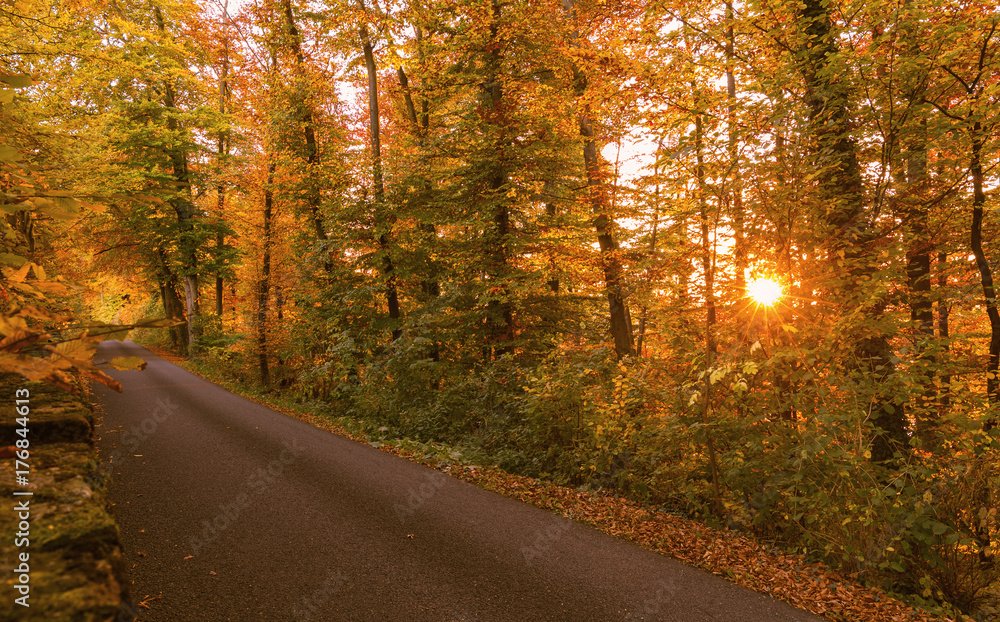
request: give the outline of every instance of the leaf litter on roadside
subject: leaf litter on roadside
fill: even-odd
[[[589,525],[603,532],[676,559],[835,622],[974,622],[968,617],[945,618],[912,607],[876,588],[862,585],[853,577],[806,559],[804,555],[791,554],[758,542],[737,531],[714,529],[702,523],[657,510],[620,497],[580,490],[524,476],[509,474],[498,468],[461,464],[441,458],[420,449],[405,448],[383,439],[376,449],[428,466],[475,485]],[[254,396],[255,401],[312,425],[365,444],[373,440],[350,431],[324,417],[299,411]],[[150,348],[159,355],[160,349]]]

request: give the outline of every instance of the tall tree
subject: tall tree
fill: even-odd
[[[227,112],[227,105],[230,95],[229,79],[230,61],[230,53],[228,0],[224,0],[222,9],[223,29],[218,104],[220,114],[224,116]],[[226,195],[226,185],[221,173],[229,154],[230,144],[228,126],[218,129],[217,140],[217,160],[218,178],[216,183],[217,201],[216,210],[218,219],[223,219]],[[223,305],[224,283],[223,274],[221,267],[216,273],[215,291],[216,307],[216,314],[220,319],[223,315]],[[217,253],[223,252],[225,237],[224,231],[220,228],[216,233],[216,247]]]
[[[198,241],[194,225],[195,210],[192,200],[191,180],[189,175],[187,154],[182,143],[177,143],[169,152],[173,180],[179,191],[168,201],[175,211],[181,234],[180,247],[183,268],[182,277],[185,295],[185,313],[187,322],[188,342],[186,346],[189,353],[194,353],[196,346],[197,338],[200,332],[198,274],[199,267],[197,253]],[[172,77],[167,76],[162,84],[163,104],[166,110],[166,127],[168,132],[175,134],[185,131],[178,124],[176,95]],[[157,5],[153,5],[153,13],[161,36],[165,38],[169,37],[161,8]]]
[[[400,307],[397,288],[397,279],[390,244],[393,219],[386,203],[381,146],[377,71],[373,49],[367,26],[363,21],[360,30],[360,36],[368,81],[368,93],[370,149],[375,206],[375,227],[378,232],[378,241],[382,256],[381,266],[385,283],[385,295],[390,319],[395,321],[392,331],[393,340],[398,339],[403,332],[398,323],[400,316]],[[359,7],[364,14],[365,8],[363,0],[357,0]]]
[[[601,254],[605,285],[609,308],[610,328],[618,358],[636,355],[631,316],[626,296],[627,284],[614,231],[614,222],[607,185],[605,167],[601,160],[588,89],[588,76],[582,67],[575,61],[573,65],[574,92],[578,100],[577,120],[583,143],[583,157],[590,203],[593,214],[593,225],[596,231]],[[570,42],[573,47],[581,47],[581,36],[576,25],[577,18],[574,0],[563,0],[563,7],[571,24]]]
[[[295,102],[300,117],[299,121],[304,141],[303,157],[307,165],[307,170],[304,177],[307,210],[310,215],[316,238],[321,243],[328,241],[329,237],[321,209],[322,197],[319,185],[320,177],[317,170],[320,163],[320,152],[317,139],[314,104],[311,97],[311,91],[305,55],[302,48],[301,36],[294,14],[291,0],[280,0],[285,29],[285,44],[294,61],[293,72],[293,80],[298,87],[299,101]],[[323,249],[324,258],[323,264],[327,273],[331,272],[332,264],[326,254],[330,251]]]
[[[842,77],[843,70],[838,61],[842,53],[837,46],[838,31],[835,27],[830,5],[820,0],[806,0],[799,8],[797,18],[801,35],[799,67],[804,80],[819,188],[818,197],[824,206],[824,217],[828,242],[826,250],[830,268],[832,293],[848,304],[856,304],[857,297],[847,292],[845,279],[838,275],[841,265],[845,266],[850,283],[870,283],[877,269],[876,258],[872,248],[875,237],[866,207],[865,188],[856,144],[852,136],[850,108],[852,99],[848,84]],[[886,391],[886,384],[894,370],[893,353],[888,336],[881,328],[871,327],[868,335],[855,342],[855,354],[863,372],[869,379],[873,393],[872,422],[876,430],[872,443],[872,459],[878,462],[890,461],[897,452],[905,453],[908,445],[904,404]],[[868,305],[865,316],[874,322],[880,312],[877,306]]]

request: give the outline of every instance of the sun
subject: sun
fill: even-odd
[[[758,278],[747,283],[747,294],[756,302],[761,305],[768,306],[772,306],[783,296],[783,287],[776,281],[769,278]]]

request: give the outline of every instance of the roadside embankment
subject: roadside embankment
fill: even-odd
[[[120,604],[127,601],[116,523],[107,510],[103,492],[104,477],[99,468],[93,443],[94,411],[82,398],[45,384],[27,382],[19,375],[0,375],[0,511],[0,578],[5,596],[0,600],[0,620],[70,620],[82,622],[118,620],[123,610]]]

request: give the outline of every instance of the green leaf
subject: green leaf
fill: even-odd
[[[117,370],[122,371],[142,371],[147,365],[146,361],[139,357],[131,356],[126,357],[114,357],[108,363]]]
[[[15,92],[10,89],[0,89],[0,104],[8,104],[12,103],[14,98]]]

